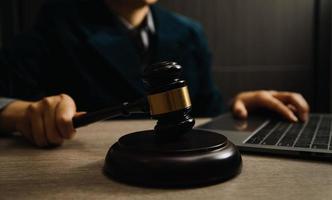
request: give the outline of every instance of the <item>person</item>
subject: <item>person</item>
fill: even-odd
[[[21,132],[23,136],[39,147],[44,147],[63,144],[64,140],[72,138],[75,132],[72,121],[73,116],[81,115],[83,111],[87,112],[126,101],[134,100],[144,96],[144,85],[141,79],[142,72],[146,66],[159,61],[175,61],[184,67],[184,77],[187,81],[193,105],[193,112],[195,116],[216,116],[222,112],[222,98],[211,78],[211,57],[206,38],[201,27],[197,22],[166,10],[156,5],[157,0],[67,0],[65,1],[51,1],[44,5],[32,31],[17,37],[13,43],[1,50],[0,57],[1,76],[0,81],[0,93],[2,105],[0,115],[0,131],[5,132]],[[261,90],[257,91],[242,92],[235,97],[232,106],[234,115],[243,118],[248,117],[248,112],[261,107],[273,110],[292,122],[297,122],[298,118],[304,121],[308,118],[309,106],[303,97],[297,93]]]

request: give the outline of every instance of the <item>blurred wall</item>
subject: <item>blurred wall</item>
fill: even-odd
[[[2,19],[1,10],[0,12],[0,48],[2,45],[2,30],[3,32],[2,27]]]
[[[161,4],[170,9],[195,19],[201,23],[205,29],[214,57],[213,72],[214,70],[214,77],[225,97],[228,99],[238,92],[243,90],[266,89],[288,90],[303,93],[313,105],[314,101],[314,79],[313,75],[314,65],[314,32],[315,0],[211,0],[207,1],[199,0],[161,0]]]
[[[318,111],[325,111],[327,108],[331,113],[332,109],[332,59],[332,42],[331,38],[332,34],[332,0],[319,0],[317,4],[316,28],[315,40],[316,40],[314,59],[315,57],[315,74],[316,78],[315,91],[315,97],[317,100],[317,105],[316,107]]]

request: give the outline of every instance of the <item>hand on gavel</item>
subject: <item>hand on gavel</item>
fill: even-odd
[[[65,94],[55,96],[47,97],[37,102],[15,101],[6,106],[0,115],[1,122],[0,123],[1,130],[12,132],[18,131],[31,142],[39,147],[57,146],[62,144],[65,139],[69,139],[73,137],[75,132],[72,119],[84,113],[76,112],[76,106],[74,100],[69,96]]]
[[[65,139],[71,139],[74,135],[75,129],[95,122],[119,116],[124,116],[134,112],[147,112],[146,101],[144,98],[131,103],[125,102],[118,106],[109,107],[96,111],[88,113],[82,112],[76,112],[76,106],[74,100],[69,96],[65,94],[55,96],[47,97],[37,102],[15,101],[6,106],[0,113],[0,130],[8,132],[19,132],[31,142],[39,147],[52,147],[61,145]]]

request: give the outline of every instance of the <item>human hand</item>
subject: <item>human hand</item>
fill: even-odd
[[[18,131],[31,142],[39,147],[58,146],[62,144],[64,140],[72,138],[75,132],[72,121],[72,118],[81,114],[76,112],[76,105],[72,98],[64,94],[45,98],[37,102],[15,101],[6,106],[0,114],[1,123],[0,126],[2,130],[9,131]]]
[[[287,92],[271,91],[262,90],[260,91],[251,91],[239,93],[235,98],[232,105],[232,109],[235,116],[244,119],[248,117],[248,112],[254,110],[258,108],[266,108],[270,110],[279,113],[283,117],[288,120],[292,122],[298,122],[299,120],[303,121],[307,121],[310,108],[308,104],[301,94],[291,92]]]

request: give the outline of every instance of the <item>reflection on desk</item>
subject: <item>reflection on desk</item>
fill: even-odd
[[[224,183],[206,187],[182,190],[164,189],[152,189],[129,186],[109,179],[102,174],[104,158],[109,148],[120,137],[128,133],[153,128],[155,122],[151,120],[126,120],[122,121],[116,121],[100,122],[78,130],[76,137],[72,140],[67,142],[60,148],[49,150],[36,149],[20,138],[0,138],[0,199],[122,199],[185,199],[266,199],[332,199],[331,185],[332,181],[332,166],[329,162],[308,161],[283,158],[243,155],[243,166],[242,173],[235,178]],[[199,119],[197,125],[209,120],[207,119]]]

